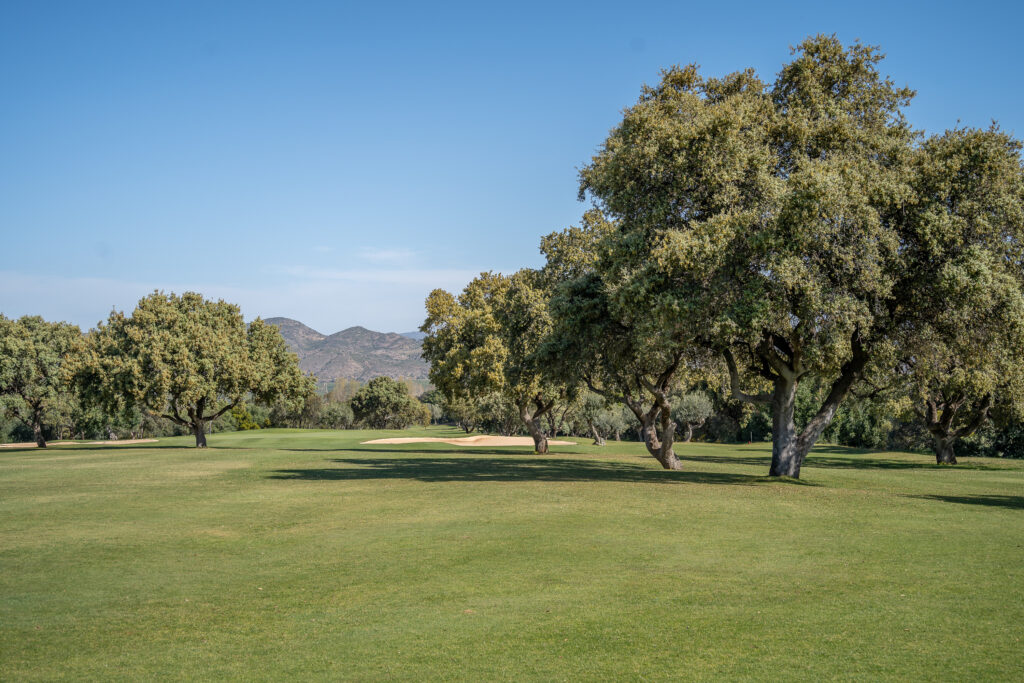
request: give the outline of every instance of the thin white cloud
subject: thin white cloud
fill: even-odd
[[[395,248],[362,247],[355,253],[360,260],[370,263],[385,265],[400,265],[411,264],[415,262],[417,258],[417,253],[409,249]]]

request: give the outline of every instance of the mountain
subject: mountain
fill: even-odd
[[[426,335],[426,334],[420,331],[410,331],[412,332],[407,332],[397,333],[402,336],[407,338],[422,342]]]
[[[278,326],[290,349],[298,355],[300,368],[306,372],[312,372],[322,382],[344,378],[366,381],[377,376],[402,377],[419,380],[427,380],[429,366],[421,357],[421,341],[395,333],[381,333],[357,326],[327,336],[295,320],[282,317],[267,318],[265,322]]]

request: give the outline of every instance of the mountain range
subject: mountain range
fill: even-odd
[[[320,382],[327,382],[341,378],[354,379],[364,382],[377,376],[402,377],[417,380],[427,380],[429,366],[421,357],[422,332],[383,333],[356,326],[329,335],[325,335],[296,320],[283,317],[272,317],[264,321],[278,327],[289,348],[298,355],[300,368],[305,372],[312,372]]]

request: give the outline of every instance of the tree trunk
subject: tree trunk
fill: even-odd
[[[936,456],[936,463],[940,465],[948,464],[949,465],[957,465],[957,460],[953,449],[955,438],[945,437],[936,435],[934,438],[934,448]]]
[[[605,446],[605,440],[598,431],[596,427],[592,421],[589,424],[594,440],[594,445],[601,446]]]
[[[670,413],[666,404],[661,411],[661,442],[659,453],[655,456],[665,469],[672,470],[682,470],[682,465],[676,456],[673,449],[676,425],[674,421],[672,421]]]
[[[546,454],[548,451],[548,440],[546,435],[543,430],[532,417],[524,417],[527,428],[534,441],[536,454]]]
[[[683,442],[688,443],[691,441],[693,433],[693,427],[692,423],[687,422],[685,425],[685,429]]]
[[[775,387],[772,398],[773,428],[773,449],[769,476],[799,478],[800,468],[807,452],[800,452],[794,418],[795,414],[796,382],[779,376],[775,382]]]
[[[33,436],[36,443],[39,448],[46,448],[47,444],[43,432],[40,420],[37,418],[33,420]]]
[[[196,448],[206,448],[207,444],[205,432],[205,426],[203,421],[198,421],[192,423],[192,430],[196,440]]]

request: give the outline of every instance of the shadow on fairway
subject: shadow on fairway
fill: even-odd
[[[945,502],[993,507],[1001,507],[1011,509],[1024,509],[1024,496],[997,495],[983,496],[957,496],[935,495],[913,495],[908,497],[926,500],[933,500]]]
[[[346,467],[334,468],[298,469],[276,470],[270,478],[290,480],[321,481],[352,481],[386,479],[413,479],[426,482],[471,481],[550,481],[554,482],[597,481],[644,483],[692,483],[745,485],[763,481],[762,477],[741,474],[658,470],[615,463],[573,460],[490,458],[443,458],[375,459],[352,458],[331,460]]]
[[[830,447],[814,448],[805,461],[803,467],[824,469],[905,470],[996,470],[1005,468],[983,464],[962,463],[952,467],[938,465],[933,462],[917,462],[900,459],[872,457],[873,453],[867,450]],[[758,466],[769,467],[771,460],[770,451],[761,456],[706,456],[688,455],[677,448],[677,456],[680,460],[698,462]],[[822,454],[840,454],[848,457],[831,457]]]

